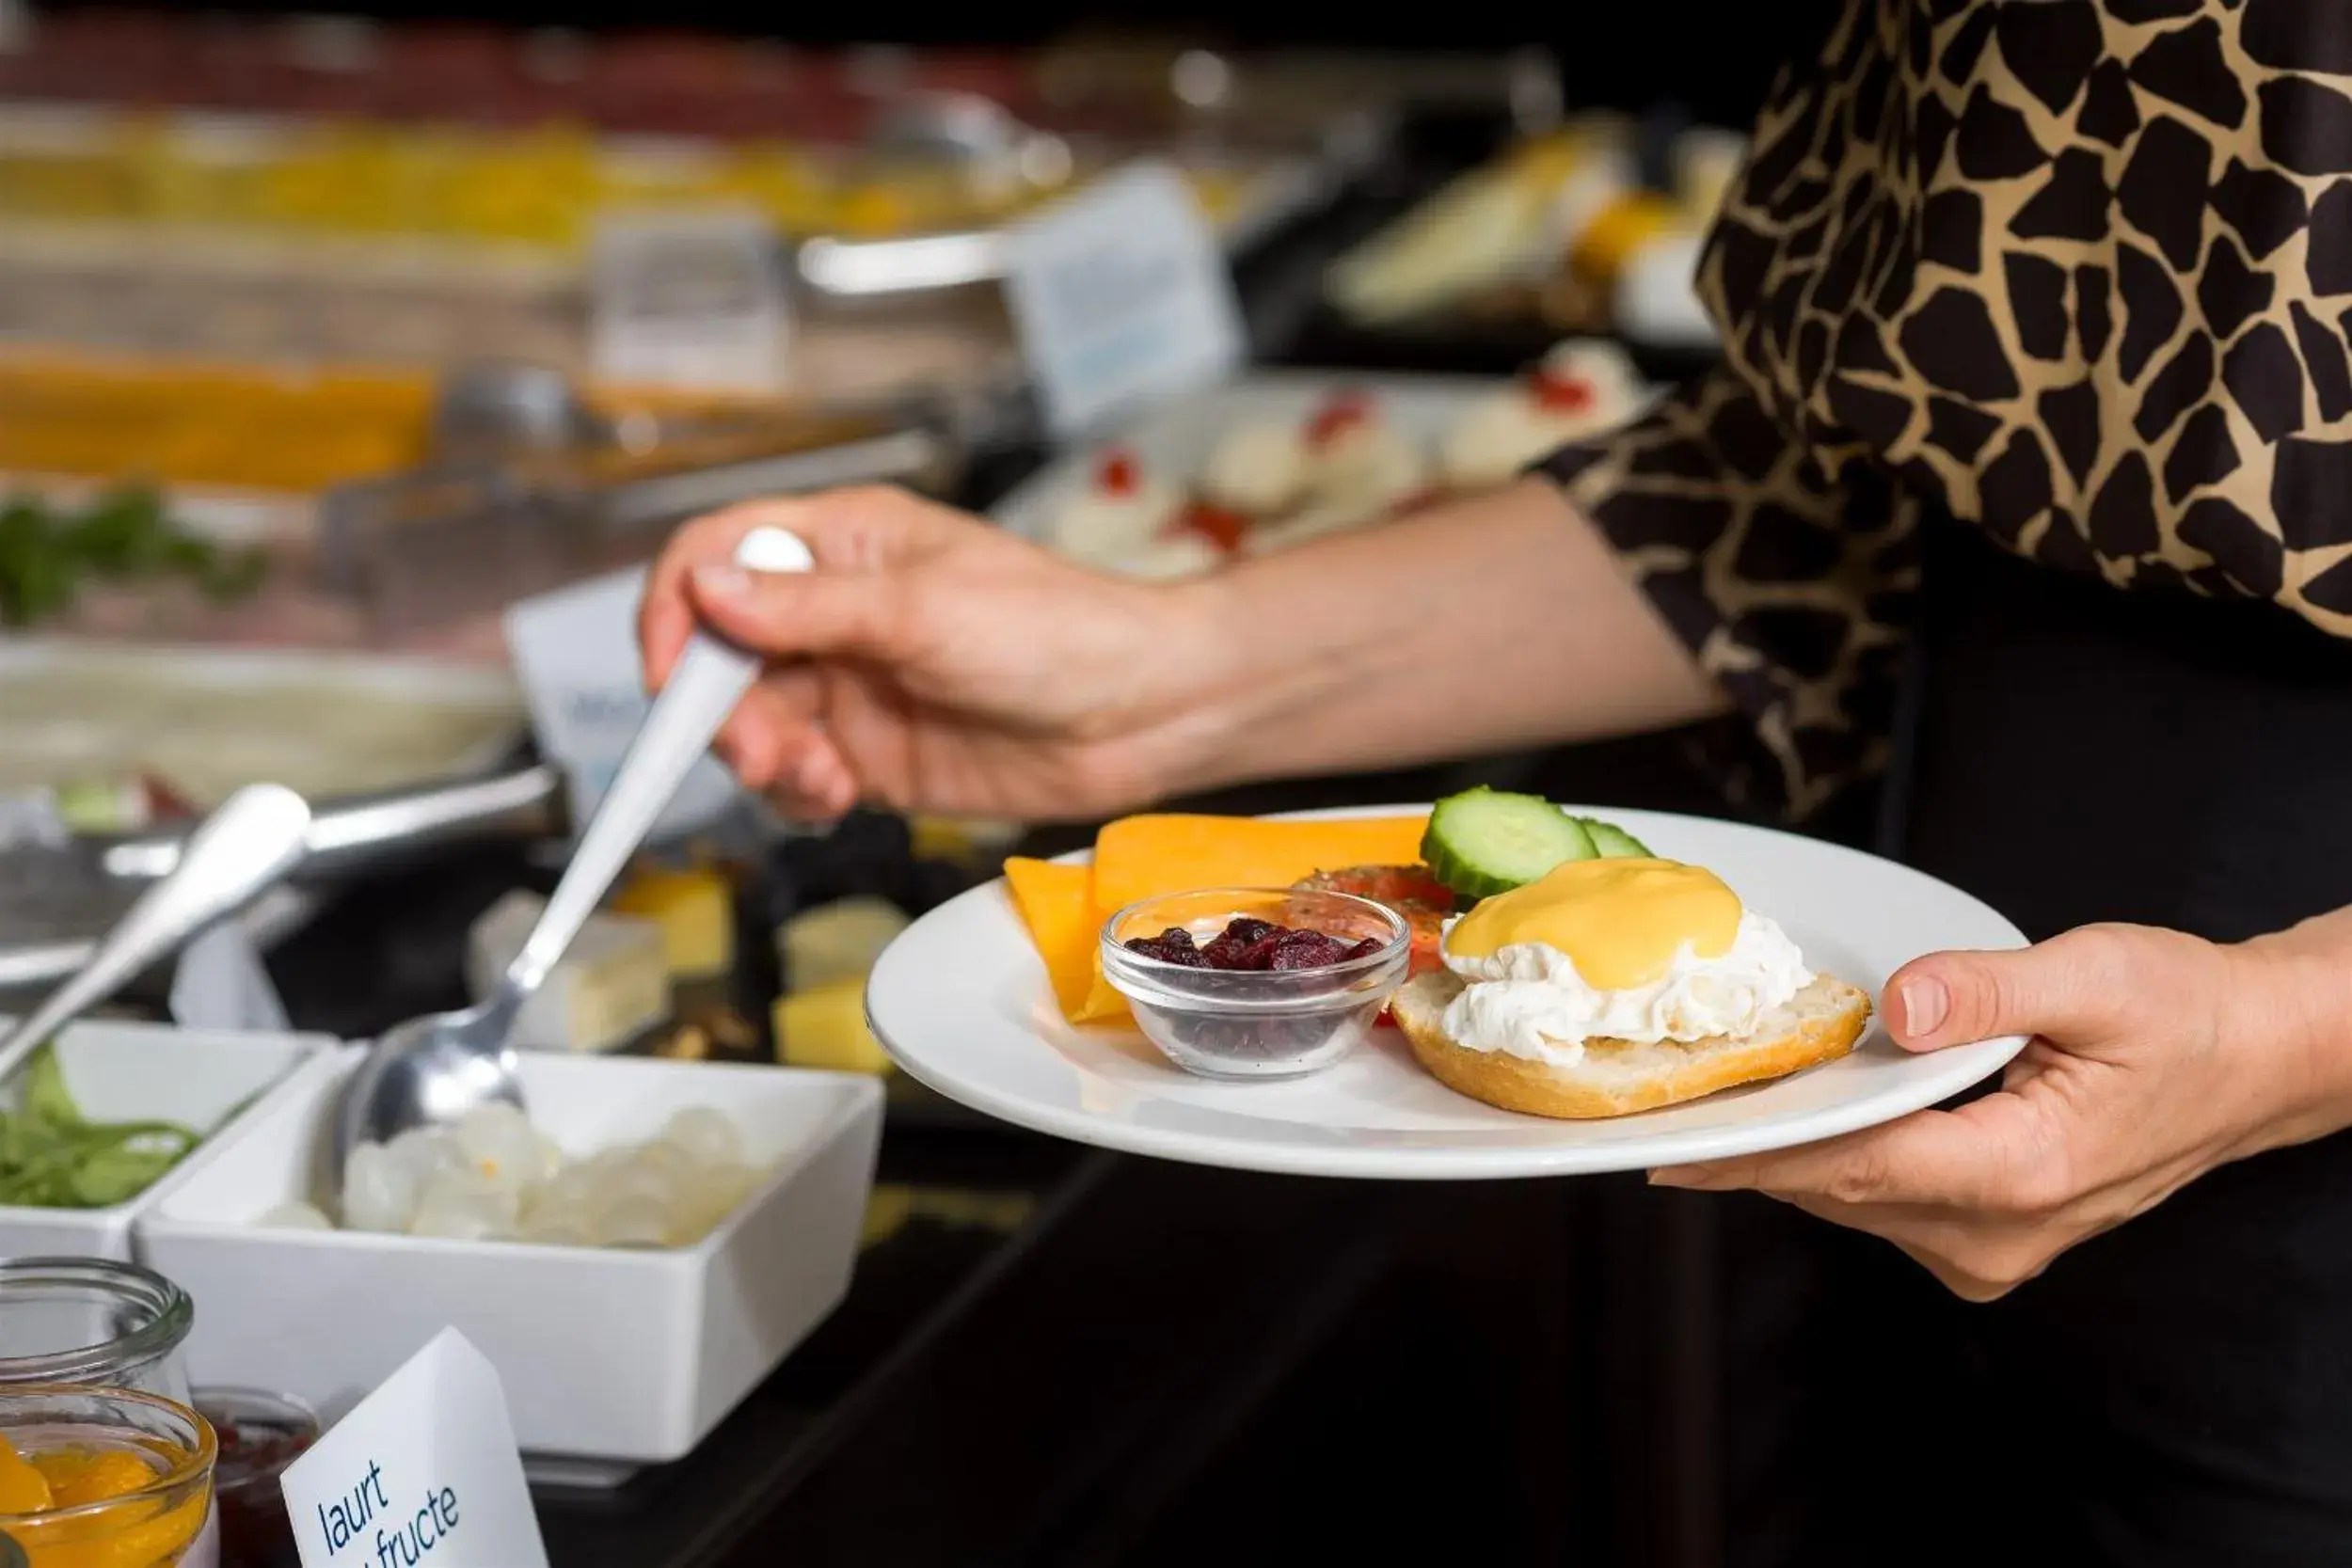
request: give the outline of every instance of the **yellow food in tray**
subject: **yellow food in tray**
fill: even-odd
[[[1012,179],[936,159],[868,157],[853,150],[799,143],[596,136],[575,125],[548,124],[521,129],[259,119],[240,122],[231,135],[215,124],[167,116],[99,113],[64,119],[0,119],[0,221],[168,225],[193,230],[253,229],[291,234],[393,236],[569,250],[586,241],[597,213],[613,208],[743,201],[762,209],[787,232],[874,238],[997,224],[1099,171],[1084,166]],[[1254,174],[1206,166],[1190,174],[1212,217],[1231,216]]]
[[[0,470],[69,474],[135,475],[170,483],[302,493],[407,467],[424,456],[430,428],[433,390],[427,377],[347,372],[276,372],[258,367],[167,364],[46,355],[0,356]]]

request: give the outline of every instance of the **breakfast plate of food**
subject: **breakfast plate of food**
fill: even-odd
[[[1458,1180],[1639,1170],[1813,1143],[1931,1107],[1997,1072],[2025,1047],[2016,1036],[1912,1054],[1887,1037],[1873,999],[1898,967],[1931,950],[2016,948],[2023,933],[1982,901],[1921,873],[1841,846],[1712,818],[1573,806],[1481,788],[1428,805],[1262,818],[1150,814],[1107,824],[1090,848],[1056,861],[1009,860],[1005,878],[945,904],[902,933],[873,968],[866,1003],[876,1037],[902,1069],[947,1097],[1009,1122],[1113,1149],[1237,1168],[1335,1177]]]

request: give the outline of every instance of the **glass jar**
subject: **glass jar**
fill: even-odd
[[[0,1390],[0,1438],[60,1489],[86,1483],[108,1462],[128,1454],[150,1473],[143,1484],[93,1484],[91,1498],[34,1513],[0,1514],[0,1533],[14,1543],[30,1568],[219,1568],[217,1531],[212,1506],[216,1449],[214,1432],[201,1417],[184,1404],[133,1389],[19,1384]]]
[[[291,1397],[253,1389],[199,1387],[195,1393],[195,1407],[215,1430],[217,1447],[215,1488],[222,1568],[299,1568],[299,1555],[279,1481],[286,1468],[317,1440],[322,1427],[313,1410]]]
[[[142,1390],[185,1405],[190,1401],[182,1348],[193,1323],[194,1307],[186,1293],[162,1275],[132,1264],[90,1259],[21,1258],[0,1261],[0,1393],[26,1384],[75,1384]]]

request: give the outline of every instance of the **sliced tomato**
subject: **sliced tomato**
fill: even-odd
[[[1438,948],[1445,920],[1454,911],[1454,895],[1421,865],[1398,866],[1361,866],[1317,873],[1295,884],[1299,889],[1340,893],[1368,898],[1389,907],[1406,920],[1411,930],[1411,974],[1416,975],[1442,967]]]

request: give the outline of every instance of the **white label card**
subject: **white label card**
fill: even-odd
[[[574,824],[583,826],[601,800],[620,762],[649,710],[636,633],[636,616],[647,572],[639,567],[521,601],[505,611],[504,630],[512,662],[522,683],[541,753],[566,772]],[[706,756],[691,770],[649,837],[670,839],[706,831],[724,816],[738,797],[732,777],[714,758]]]
[[[495,1368],[454,1329],[444,1331],[358,1405],[284,1472],[280,1486],[305,1568],[548,1568],[503,1394]]]
[[[779,237],[764,214],[752,208],[719,207],[607,214],[596,227],[592,265],[592,351],[596,375],[612,382],[765,395],[784,390],[790,333],[790,304]]]
[[[180,954],[167,1001],[173,1020],[185,1028],[282,1033],[289,1025],[282,1003],[246,927],[235,918],[217,923],[189,942]]]
[[[1247,357],[1247,340],[1227,261],[1190,186],[1172,166],[1143,161],[1095,182],[1017,226],[1008,237],[1007,295],[1053,432],[1064,437],[1091,430],[1143,404],[1207,387],[1230,375]]]

